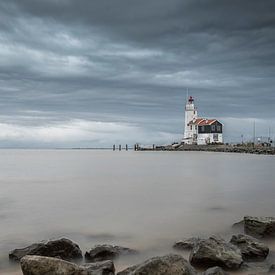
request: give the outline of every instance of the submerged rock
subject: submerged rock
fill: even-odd
[[[207,267],[211,267],[218,266],[227,269],[234,270],[239,269],[243,261],[242,258],[241,251],[234,245],[216,237],[211,237],[206,240],[202,240],[198,241],[192,250],[190,256],[190,261],[192,265],[196,266]]]
[[[20,260],[21,268],[24,275],[84,275],[113,275],[115,271],[112,261],[108,261],[97,263],[92,264],[88,264],[81,266],[70,262],[55,258],[42,256],[27,255]]]
[[[89,251],[85,253],[85,258],[87,261],[94,262],[98,261],[111,260],[118,257],[122,255],[127,255],[136,254],[137,252],[138,251],[129,248],[104,244],[105,245],[97,245],[94,247]]]
[[[65,260],[69,260],[78,259],[82,258],[82,253],[78,245],[70,240],[65,238],[62,238],[57,240],[53,240],[43,243],[44,242],[39,243],[35,243],[31,245],[24,248],[16,249],[12,250],[9,254],[9,258],[12,260],[18,261],[23,257],[27,255],[33,255],[53,257],[58,257]]]
[[[244,229],[245,233],[250,235],[263,237],[274,236],[275,236],[275,218],[273,217],[257,217],[245,216],[244,219]]]
[[[225,272],[222,268],[216,266],[211,268],[210,268],[205,271],[202,275],[227,275],[229,274]]]
[[[185,260],[181,255],[170,254],[165,256],[160,257],[156,257],[149,259],[142,263],[128,268],[122,271],[117,273],[117,275],[144,275],[148,274],[153,275],[196,275],[197,273],[187,260]]]
[[[263,261],[267,256],[269,252],[269,248],[266,245],[255,238],[243,234],[239,234],[237,235],[233,235],[230,241],[230,242],[238,247],[241,251],[243,259],[248,260],[261,260]]]
[[[191,237],[193,238],[190,238],[178,241],[173,245],[173,248],[180,250],[188,250],[192,249],[195,245],[200,239],[195,237]]]

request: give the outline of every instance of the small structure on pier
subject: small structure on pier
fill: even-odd
[[[192,96],[190,96],[187,101],[185,109],[185,118],[184,137],[182,142],[186,144],[194,144],[201,145],[214,144],[223,143],[223,125],[216,119],[199,118],[198,115],[197,109],[194,104],[194,100]]]

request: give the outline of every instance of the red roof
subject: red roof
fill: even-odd
[[[200,126],[211,125],[218,120],[214,119],[210,119],[198,118],[194,121],[190,122],[192,124],[198,125]]]

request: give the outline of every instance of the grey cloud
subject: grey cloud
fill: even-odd
[[[0,117],[2,123],[9,123],[20,129],[20,125],[30,126],[68,123],[74,119],[131,124],[151,136],[153,132],[168,132],[162,138],[174,136],[178,137],[182,132],[186,87],[194,95],[201,115],[220,118],[228,123],[227,140],[237,139],[237,134],[232,125],[235,118],[247,121],[258,119],[259,129],[265,133],[267,120],[275,133],[274,117],[275,95],[274,91],[275,53],[275,1],[233,1],[221,0],[197,1],[167,0],[137,1],[133,0],[57,1],[12,0],[0,2]],[[244,128],[244,132],[249,132],[248,128]],[[130,142],[137,141],[132,138]]]

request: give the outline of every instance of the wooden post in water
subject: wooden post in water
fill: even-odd
[[[119,151],[121,151],[121,145],[119,145]]]
[[[153,144],[152,147],[153,150],[155,150],[155,144]]]
[[[113,151],[115,151],[116,147],[114,143],[113,147]]]
[[[128,151],[128,145],[126,143],[125,150]]]

